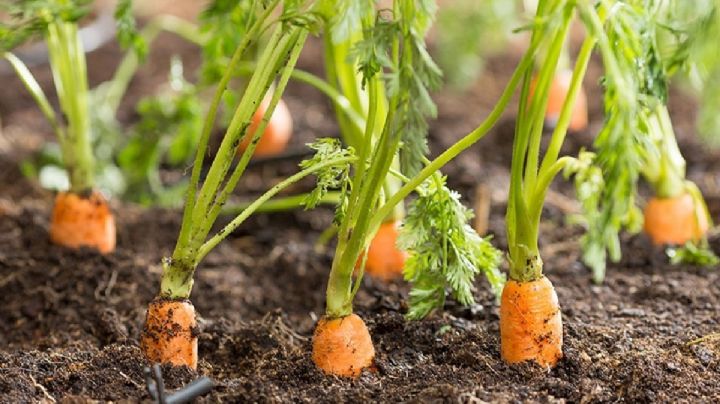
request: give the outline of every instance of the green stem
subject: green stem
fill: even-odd
[[[44,115],[52,127],[61,144],[65,141],[65,131],[63,126],[59,123],[54,110],[47,98],[41,87],[27,67],[23,62],[12,53],[7,52],[2,55],[9,62],[24,85],[29,92]]]
[[[657,171],[653,173],[644,173],[651,183],[657,197],[662,198],[673,198],[681,195],[686,192],[685,188],[685,175],[686,163],[679,149],[675,135],[666,105],[659,102],[648,118],[649,130],[653,139],[659,150],[660,155],[657,166]]]
[[[304,202],[309,194],[301,194],[273,199],[266,202],[256,209],[255,213],[270,213],[290,211],[300,208],[304,206]],[[247,202],[241,202],[230,204],[226,204],[221,210],[221,215],[237,215],[248,208],[253,202],[249,201]],[[340,200],[340,192],[329,192],[319,200],[319,204],[336,205]]]
[[[528,130],[529,147],[527,151],[527,159],[523,181],[525,192],[533,192],[538,173],[538,166],[542,134],[549,97],[548,93],[555,76],[559,59],[567,37],[573,10],[572,5],[567,5],[564,10],[562,24],[558,30],[553,33],[550,49],[543,62],[536,85],[533,99],[530,103],[529,115],[527,116]]]
[[[532,46],[526,53],[511,77],[509,82],[494,108],[485,120],[475,129],[450,147],[422,169],[385,202],[372,217],[371,229],[378,228],[395,206],[403,200],[427,179],[451,160],[485,136],[488,132],[498,121],[511,99],[521,79],[532,66],[536,46]]]
[[[291,78],[309,85],[315,88],[323,93],[332,101],[334,106],[340,110],[349,120],[356,129],[360,131],[365,127],[365,122],[363,117],[354,110],[349,100],[326,81],[319,77],[308,72],[297,69],[294,69],[291,74]],[[252,74],[257,68],[257,63],[253,62],[243,62],[237,66],[236,74],[247,75]]]
[[[63,22],[48,23],[46,38],[52,73],[61,108],[67,118],[67,130],[65,139],[60,139],[63,159],[70,181],[70,192],[81,193],[93,188],[94,178],[93,174],[95,161],[92,153],[89,112],[88,107],[88,88],[85,55],[76,24]]]
[[[297,173],[274,186],[264,194],[258,198],[245,209],[234,219],[214,236],[212,237],[199,248],[195,261],[196,266],[211,250],[231,233],[264,204],[282,190],[306,177],[327,167],[332,166],[336,166],[351,163],[357,159],[354,157],[344,157],[331,160],[315,165]]]
[[[214,198],[209,212],[205,212],[204,224],[200,225],[195,237],[199,240],[204,239],[220,213],[221,209],[238,183],[248,164],[257,144],[261,138],[268,123],[285,89],[306,39],[308,32],[304,30],[298,30],[288,36],[287,46],[279,45],[279,55],[290,54],[278,84],[273,91],[273,95],[261,121],[253,134],[250,142],[232,174],[222,189],[219,195]],[[272,82],[275,69],[268,69],[267,83],[259,95],[260,99],[264,98]],[[246,128],[243,136],[250,136]],[[234,156],[236,151],[231,150]],[[234,142],[227,142],[233,145]]]
[[[243,38],[232,57],[218,85],[206,116],[200,138],[198,142],[197,149],[187,193],[185,207],[180,232],[175,250],[175,254],[180,254],[189,244],[192,234],[192,218],[195,206],[200,176],[209,140],[214,124],[220,102],[236,67],[241,60],[244,53],[251,42],[261,29],[264,22],[276,7],[280,0],[273,0],[259,17]]]

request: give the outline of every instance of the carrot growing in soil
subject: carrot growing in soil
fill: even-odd
[[[358,71],[359,65],[349,62],[362,43],[362,27],[358,27],[354,32],[348,32],[347,26],[335,24],[325,31],[324,46],[326,73],[329,84],[333,86],[337,92],[348,100],[348,104],[334,103],[337,119],[344,142],[356,150],[361,148],[366,136],[371,136],[370,142],[377,142],[382,133],[389,102],[380,75],[376,75],[367,80],[374,80],[377,91],[374,102],[374,126],[365,131],[366,123],[369,117],[370,104],[369,93],[364,78]],[[399,227],[405,215],[404,206],[400,202],[380,227],[368,246],[364,264],[366,273],[378,279],[389,280],[402,277],[403,268],[408,254],[397,247]],[[392,195],[401,185],[400,175],[413,175],[418,168],[407,165],[408,159],[402,159],[403,155],[397,154],[392,157],[391,171],[396,174],[386,176],[383,185],[383,195]],[[420,155],[425,155],[427,147],[421,143]],[[357,267],[363,265],[362,260],[358,260]]]
[[[438,84],[440,72],[426,51],[423,37],[433,19],[434,7],[430,2],[395,1],[390,9],[375,11],[372,1],[355,8],[353,2],[347,1],[326,12],[327,21],[350,32],[361,32],[362,38],[356,43],[352,61],[358,64],[368,96],[368,112],[364,124],[364,134],[351,169],[338,173],[340,179],[333,185],[342,191],[336,215],[338,242],[328,282],[325,316],[318,323],[313,340],[313,360],[320,369],[329,374],[351,377],[358,377],[364,369],[372,367],[374,351],[367,327],[353,312],[352,301],[362,281],[364,264],[354,276],[356,263],[366,261],[367,246],[393,209],[412,192],[418,192],[418,199],[411,205],[400,231],[399,244],[411,254],[405,266],[405,276],[412,284],[409,318],[421,318],[443,305],[448,289],[462,304],[472,303],[473,277],[483,271],[497,292],[501,289],[504,278],[497,268],[498,254],[486,239],[479,237],[467,223],[470,213],[459,202],[459,196],[448,189],[439,169],[484,136],[497,121],[508,104],[520,80],[530,69],[537,44],[533,45],[521,62],[495,108],[484,122],[432,161],[424,158],[427,129],[426,119],[434,114],[435,108],[428,91]],[[397,153],[419,169],[411,178],[391,168]],[[390,174],[401,179],[403,185],[391,194],[383,194],[383,183]],[[378,116],[378,101],[381,83],[388,97],[386,116]],[[379,137],[370,136],[379,118],[383,122]],[[389,80],[379,81],[373,78],[386,71]]]
[[[13,67],[51,125],[59,142],[63,161],[69,182],[69,189],[57,195],[50,225],[50,239],[56,244],[71,248],[92,247],[103,253],[113,252],[116,242],[115,222],[104,196],[94,189],[95,158],[91,146],[92,132],[89,107],[89,95],[85,55],[78,31],[77,21],[88,13],[88,1],[71,1],[47,0],[43,1],[22,1],[1,7],[11,21],[0,25],[0,51]],[[41,36],[46,42],[56,91],[62,113],[62,118],[57,115],[41,88],[25,64],[9,51],[37,35]]]
[[[546,367],[554,367],[562,356],[563,335],[561,313],[557,296],[552,283],[543,274],[543,263],[539,250],[539,225],[546,193],[555,176],[567,166],[578,160],[569,156],[558,157],[569,126],[574,103],[581,90],[581,85],[595,41],[593,36],[586,37],[578,54],[567,94],[548,146],[543,155],[540,148],[545,111],[550,97],[552,81],[556,71],[576,6],[575,2],[560,0],[541,1],[538,4],[536,17],[532,25],[531,48],[541,46],[544,51],[532,98],[528,96],[533,83],[529,74],[525,74],[520,100],[527,100],[521,103],[516,124],[511,172],[511,180],[506,219],[510,268],[509,277],[502,294],[500,309],[501,356],[508,363],[531,361]],[[585,13],[596,13],[586,6]]]
[[[305,165],[301,171],[280,182],[250,204],[215,235],[208,236],[225,203],[240,179],[285,88],[309,33],[315,23],[312,7],[300,2],[283,2],[275,0],[267,3],[257,2],[247,15],[252,19],[243,38],[236,48],[220,79],[202,128],[188,189],[180,232],[172,256],[163,260],[163,272],[159,294],[149,305],[145,326],[141,338],[141,348],[149,361],[196,367],[198,358],[195,310],[189,299],[193,284],[193,275],[198,265],[207,254],[260,207],[284,189],[305,177],[318,172],[336,172],[356,158],[349,153],[339,153]],[[259,35],[269,29],[271,34],[258,59],[258,69],[251,75],[246,88],[235,108],[217,153],[211,162],[205,179],[200,182],[200,175],[217,112],[228,84],[248,47],[257,42]],[[239,141],[248,134],[252,118],[276,79],[277,83],[272,92],[267,112],[257,128],[248,147],[233,166]],[[277,12],[280,18],[271,18]]]
[[[672,24],[662,24],[656,13],[658,3],[620,2],[604,23],[587,13],[588,30],[598,38],[605,71],[604,87],[605,123],[594,144],[596,154],[587,153],[582,164],[569,167],[567,173],[576,173],[576,188],[587,222],[588,230],[582,241],[584,262],[593,269],[593,280],[598,283],[604,280],[607,255],[613,262],[621,258],[619,233],[623,228],[635,233],[643,227],[643,214],[636,206],[638,181],[642,176],[649,182],[656,195],[647,204],[644,214],[644,228],[655,244],[684,244],[688,242],[699,243],[682,251],[668,250],[688,262],[709,263],[715,261],[714,256],[703,240],[710,223],[705,203],[697,187],[685,179],[685,162],[679,151],[666,106],[668,77],[675,63],[682,63],[684,52],[678,47],[678,54],[662,52],[662,32]]]

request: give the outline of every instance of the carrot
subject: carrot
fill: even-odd
[[[263,157],[278,155],[284,151],[288,143],[292,133],[292,118],[285,102],[280,99],[253,153],[254,156]],[[252,118],[252,122],[246,136],[242,140],[239,147],[240,152],[244,151],[249,145],[252,138],[257,129],[260,125],[270,102],[270,98],[265,98],[257,109]]]
[[[368,249],[365,270],[369,275],[385,281],[401,277],[403,272],[404,263],[408,255],[405,251],[400,250],[396,245],[399,223],[398,221],[391,221],[381,225],[378,231],[372,240]],[[358,262],[358,266],[362,259],[362,255]]]
[[[568,69],[562,69],[557,71],[550,86],[545,119],[548,126],[555,126],[560,116],[561,111],[569,90],[572,79],[572,70]],[[568,126],[568,130],[575,132],[586,130],[588,123],[587,96],[581,86],[579,92],[572,107],[570,121]],[[530,93],[529,97],[532,98],[536,86],[537,76],[535,76],[530,85]]]
[[[644,231],[652,240],[654,244],[659,245],[671,244],[676,245],[682,245],[689,241],[698,241],[707,233],[709,225],[709,221],[704,209],[698,209],[693,198],[686,192],[676,197],[666,198],[653,197],[648,203],[644,211]]]
[[[324,317],[319,320],[314,333],[312,358],[315,363],[324,373],[346,377],[358,377],[364,369],[370,368],[373,363],[375,352],[369,331],[363,320],[354,313],[340,318],[332,318]]]
[[[561,314],[557,297],[553,284],[543,275],[537,280],[525,282],[509,280],[504,287],[501,299],[500,312],[501,356],[507,363],[518,363],[526,361],[533,361],[545,367],[554,367],[562,355],[563,332]]]
[[[56,198],[50,226],[50,237],[53,243],[70,248],[90,247],[95,248],[102,253],[109,253],[115,249],[116,241],[116,228],[114,218],[104,197],[98,191],[93,191],[88,196],[70,192],[60,192]]]
[[[178,366],[187,366],[193,369],[197,367],[198,356],[195,309],[191,302],[186,299],[177,300],[160,298],[156,298],[149,305],[145,324],[141,338],[141,349],[148,361],[155,363],[168,363]]]

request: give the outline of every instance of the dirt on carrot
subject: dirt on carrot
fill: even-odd
[[[500,308],[501,357],[508,363],[521,363],[525,361],[531,361],[545,367],[554,367],[562,356],[563,334],[562,319],[557,295],[553,286],[547,277],[543,277],[534,281],[526,282],[508,281],[503,291]]]
[[[189,300],[172,300],[157,298],[148,305],[147,315],[141,338],[140,346],[147,360],[153,363],[170,364],[177,366],[187,366],[193,369],[197,369],[198,354],[197,321],[194,307]]]

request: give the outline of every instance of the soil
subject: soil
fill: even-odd
[[[693,340],[720,331],[720,274],[719,269],[669,265],[663,251],[651,247],[643,235],[623,238],[624,259],[610,266],[605,284],[592,285],[588,270],[578,261],[580,228],[566,223],[565,214],[574,209],[571,187],[559,180],[545,210],[541,244],[546,273],[558,291],[564,323],[564,357],[553,371],[531,365],[507,366],[499,357],[498,309],[484,279],[477,280],[476,304],[467,309],[449,301],[444,310],[419,323],[404,320],[408,287],[401,281],[385,283],[366,278],[356,300],[355,310],[367,322],[377,350],[376,370],[366,372],[356,381],[324,376],[310,361],[310,338],[315,323],[323,311],[325,284],[332,258],[332,248],[317,249],[314,242],[331,221],[332,211],[326,209],[254,216],[206,258],[198,272],[192,300],[199,315],[199,370],[163,368],[166,386],[173,390],[204,374],[214,380],[216,387],[198,402],[361,402],[365,401],[532,402],[716,402],[720,400],[720,339]],[[120,402],[148,401],[143,373],[146,364],[139,350],[139,336],[147,305],[158,290],[161,258],[170,254],[181,223],[178,209],[149,209],[113,200],[119,230],[117,252],[104,256],[88,250],[70,251],[50,244],[47,229],[53,195],[22,176],[17,162],[52,134],[16,79],[7,76],[0,97],[0,111],[5,127],[0,143],[0,402],[90,402],[94,400]],[[489,231],[498,247],[505,248],[504,216],[513,125],[512,110],[491,134],[443,170],[472,207],[478,183],[492,188]],[[518,56],[513,53],[491,59],[483,76],[466,93],[439,93],[436,98],[440,113],[430,132],[434,155],[476,125],[492,107]],[[718,168],[718,153],[707,150],[694,136],[692,98],[676,90],[671,107],[691,176],[704,191],[715,219],[720,215],[720,187],[712,172]],[[291,148],[298,151],[316,135],[333,135],[336,131],[329,106],[322,96],[304,86],[292,85],[286,98],[298,126]],[[166,37],[133,84],[127,105],[163,81],[169,55],[177,52],[190,61],[197,59],[197,49]],[[590,143],[603,118],[597,84],[600,67],[595,61],[588,72],[591,130],[568,138],[565,152],[573,153]],[[256,164],[237,194],[255,193],[296,167],[297,156],[272,165]],[[91,66],[114,66],[121,53],[110,44],[90,56]],[[320,73],[318,46],[310,46],[300,62],[303,68]],[[107,78],[109,68],[90,71],[93,84]],[[50,78],[46,68],[37,68],[42,85],[47,88]],[[720,252],[720,236],[711,236],[711,247]],[[132,122],[132,112],[125,106],[123,120]]]

